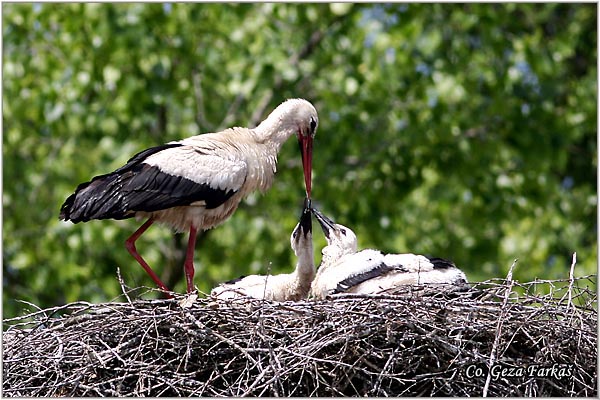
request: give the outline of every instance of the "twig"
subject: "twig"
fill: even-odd
[[[338,16],[331,21],[331,23],[326,30],[317,30],[313,32],[308,40],[300,51],[291,55],[288,60],[289,68],[297,68],[300,61],[308,58],[318,46],[319,44],[327,34],[333,30],[345,16]],[[272,88],[266,92],[264,94],[251,117],[250,121],[256,126],[264,115],[266,109],[270,103],[274,94],[275,93],[280,91],[283,85],[283,78],[281,74],[278,74],[275,78]]]
[[[213,126],[209,123],[205,116],[205,110],[204,101],[201,84],[201,74],[197,68],[192,68],[192,80],[194,96],[196,101],[196,111],[195,115],[196,123],[200,129],[204,131],[208,130],[212,130]]]
[[[576,263],[576,252],[574,252],[572,257],[572,261],[569,274],[569,278],[568,297],[568,305],[572,307],[574,307],[572,301],[572,293],[574,281],[574,270]]]
[[[497,351],[501,335],[502,326],[505,318],[506,318],[508,301],[513,287],[513,282],[512,275],[518,259],[515,259],[510,267],[506,278],[508,285],[506,289],[504,299],[502,304],[501,313],[497,323],[496,331],[489,359],[489,365],[485,383],[483,390],[482,397],[487,397],[488,392],[492,376],[492,368],[494,365],[496,359]]]
[[[123,279],[121,273],[119,266],[118,268],[117,266],[117,275],[118,281],[120,285],[122,293],[124,294],[128,302],[128,303],[132,304],[131,298],[130,298]]]
[[[219,127],[223,129],[231,126],[234,122],[236,117],[237,111],[245,99],[245,95],[242,93],[238,93],[238,94],[228,109],[225,117],[220,124]]]

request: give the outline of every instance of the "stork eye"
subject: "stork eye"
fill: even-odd
[[[346,230],[344,229],[342,229],[340,230],[343,235],[346,235]]]
[[[310,131],[311,135],[314,135],[317,123],[316,123],[315,119],[311,117],[310,122]]]

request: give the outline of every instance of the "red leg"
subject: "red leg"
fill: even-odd
[[[190,226],[190,231],[187,251],[184,265],[184,269],[186,277],[187,285],[187,292],[191,293],[194,289],[193,281],[194,273],[195,272],[193,262],[196,239],[197,230],[194,226]]]
[[[163,283],[151,268],[146,262],[139,254],[136,249],[135,243],[144,232],[153,224],[154,220],[151,218],[146,222],[137,230],[125,241],[125,245],[130,254],[133,256],[149,275],[158,286],[161,289],[168,292],[170,291],[167,286]],[[171,294],[166,293],[167,298],[172,298]]]

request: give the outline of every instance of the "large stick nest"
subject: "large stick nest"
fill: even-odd
[[[347,295],[321,301],[275,302],[248,300],[214,303],[209,300],[183,296],[170,300],[131,300],[134,291],[126,291],[121,303],[90,304],[80,302],[34,312],[24,316],[4,321],[3,346],[3,391],[6,396],[412,396],[420,395],[450,396],[597,396],[597,318],[596,275],[563,281],[539,281],[523,284],[510,280],[494,280],[475,285],[467,291],[442,292],[420,287],[408,287],[394,294],[361,296]]]

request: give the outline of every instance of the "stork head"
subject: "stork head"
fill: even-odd
[[[352,254],[357,252],[357,238],[352,230],[342,225],[334,223],[331,219],[327,217],[315,208],[311,208],[325,235],[328,244],[322,251],[323,256],[336,259],[346,254]]]
[[[312,224],[310,208],[307,206],[311,203],[307,198],[305,201],[305,207],[298,223],[292,233],[290,238],[291,246],[297,256],[299,256],[299,251],[308,251],[312,258]]]
[[[307,198],[311,197],[312,161],[313,141],[318,125],[318,118],[317,111],[311,103],[303,99],[289,99],[278,106],[255,130],[264,141],[268,140],[275,143],[278,149],[291,135],[296,134],[300,149],[304,173],[306,192]]]

